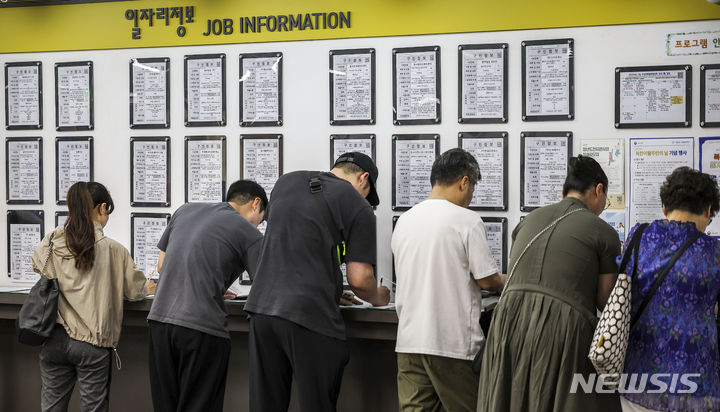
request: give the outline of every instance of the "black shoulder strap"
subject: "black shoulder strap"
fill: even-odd
[[[687,240],[675,253],[669,262],[655,280],[650,290],[642,302],[636,314],[631,321],[630,328],[637,322],[652,298],[663,281],[676,262],[685,251],[699,238],[704,234],[702,232],[698,232]]]
[[[626,247],[624,255],[620,265],[618,273],[627,273],[625,270],[631,254],[634,250],[634,264],[636,269],[638,255],[639,245],[642,234],[647,227],[649,223],[644,223],[639,226],[635,231],[633,236],[631,240]]]
[[[320,178],[320,172],[316,171],[308,171],[307,174],[310,192],[316,200],[319,210],[321,210],[325,218],[326,224],[330,231],[335,244],[339,244],[344,240],[341,231],[339,230],[336,222],[332,216],[330,208],[324,195],[323,194],[323,184]]]

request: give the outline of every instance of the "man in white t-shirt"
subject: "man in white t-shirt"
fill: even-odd
[[[504,284],[504,277],[498,274],[498,269],[488,246],[484,223],[477,213],[468,209],[477,182],[480,178],[479,165],[471,154],[461,149],[451,149],[440,156],[433,164],[431,175],[432,191],[428,199],[416,205],[399,218],[394,231],[391,244],[395,263],[397,282],[395,300],[399,319],[396,350],[398,366],[398,392],[401,411],[437,411],[441,406],[448,411],[476,411],[478,377],[472,372],[471,363],[484,337],[479,322],[481,307],[481,289],[500,290]]]

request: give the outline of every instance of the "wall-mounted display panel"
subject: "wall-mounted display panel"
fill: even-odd
[[[130,78],[129,84],[130,88],[130,129],[161,129],[170,127],[170,59],[166,57],[161,58],[135,58],[130,60],[129,68]]]
[[[660,188],[667,178],[676,168],[684,166],[694,168],[694,139],[690,137],[683,137],[679,138],[630,138],[629,173],[630,189],[629,215],[628,219],[630,229],[637,223],[649,223],[657,219],[665,219],[660,198]]]
[[[159,279],[159,274],[157,270],[158,259],[160,251],[157,246],[170,220],[170,214],[164,213],[131,213],[131,255],[139,270],[144,271],[146,278]]]
[[[439,124],[441,120],[440,46],[430,46],[428,47],[421,47],[399,48],[393,49],[393,120],[395,125]]]
[[[520,205],[521,212],[528,212],[560,201],[562,197],[563,186],[566,178],[569,161],[572,155],[573,141],[571,132],[522,132],[521,137],[521,179]]]
[[[184,60],[185,127],[193,127],[225,126],[227,122],[226,97],[226,62],[225,54],[204,54],[200,55],[185,55]]]
[[[373,134],[348,134],[342,135],[338,134],[330,135],[330,167],[334,166],[334,162],[343,154],[349,152],[360,152],[370,157],[376,163],[376,136]]]
[[[407,210],[428,197],[431,191],[430,176],[433,163],[440,154],[440,136],[436,134],[409,134],[405,135],[392,135],[392,210]]]
[[[54,67],[55,71],[55,103],[56,131],[75,131],[92,130],[94,126],[94,104],[93,61],[82,61],[80,62],[70,62],[56,63]]]
[[[477,182],[469,208],[475,210],[504,211],[508,210],[508,132],[461,132],[458,136],[458,146],[472,154],[478,162],[480,169],[481,179]]]
[[[185,141],[185,202],[219,202],[224,200],[226,188],[226,136],[186,136]]]
[[[282,103],[283,55],[279,52],[265,53],[241,54],[239,59],[240,87],[240,125],[244,127],[281,126],[283,122]]]
[[[262,186],[269,198],[276,182],[283,172],[283,136],[274,134],[260,135],[240,135],[241,157],[241,162],[240,173],[241,179],[253,180]]]
[[[330,65],[329,69],[330,119],[330,125],[371,125],[376,123],[375,108],[376,91],[375,86],[376,81],[375,66],[375,49],[347,49],[343,50],[330,50]]]
[[[83,181],[88,182],[94,180],[94,170],[93,163],[94,157],[93,142],[93,138],[88,136],[76,136],[71,137],[57,137],[55,144],[55,174],[56,176],[55,189],[56,204],[61,205],[66,205],[66,200],[67,192],[71,186],[77,182]]]
[[[171,196],[171,171],[170,138],[166,136],[160,137],[131,137],[130,142],[130,176],[131,206],[138,207],[169,207]]]
[[[700,127],[720,127],[720,64],[700,65]]]
[[[561,39],[525,41],[521,42],[522,50],[522,121],[533,121],[573,120],[574,116],[574,39]]]
[[[44,235],[44,212],[41,210],[7,210],[7,250],[8,276],[12,281],[23,282],[36,282],[40,275],[33,271],[32,262],[32,256],[36,247],[41,241]]]
[[[43,94],[42,75],[42,64],[39,60],[31,62],[19,62],[5,63],[5,108],[6,130],[32,130],[43,129],[43,109],[42,98]]]
[[[508,111],[507,107],[508,97],[508,43],[490,44],[460,45],[458,53],[458,123],[506,123],[508,119]]]
[[[692,71],[690,65],[619,67],[615,69],[615,128],[621,128],[689,127],[691,123],[692,103]]]
[[[6,204],[43,204],[43,154],[41,137],[7,137],[5,146],[6,184]]]
[[[699,164],[699,170],[712,176],[718,181],[720,181],[720,136],[715,136],[713,137],[703,137],[699,139],[699,153],[700,157]],[[718,238],[720,238],[720,219],[713,219],[707,228],[706,233],[711,236]]]
[[[57,227],[64,226],[67,220],[69,213],[70,212],[64,211],[56,211],[55,214],[55,227]]]
[[[488,245],[496,263],[499,273],[507,273],[507,258],[508,244],[507,240],[508,226],[508,220],[504,217],[481,217],[484,223],[487,236]]]

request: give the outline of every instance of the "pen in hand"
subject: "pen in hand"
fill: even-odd
[[[380,282],[380,286],[384,285],[383,284],[383,280],[386,278],[382,277],[381,276]],[[393,286],[397,286],[395,282],[391,281],[389,281]]]

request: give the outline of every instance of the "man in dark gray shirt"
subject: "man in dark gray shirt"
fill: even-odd
[[[343,321],[339,308],[343,283],[340,262],[346,262],[348,283],[357,296],[375,305],[386,305],[389,301],[389,290],[385,286],[377,287],[373,269],[376,259],[376,231],[375,216],[371,207],[379,202],[375,188],[378,171],[371,159],[364,154],[354,152],[341,155],[329,173],[298,171],[284,175],[276,182],[268,209],[268,222],[261,258],[245,310],[251,314],[249,342],[250,366],[250,410],[261,412],[286,411],[289,403],[291,383],[294,375],[301,411],[321,412],[335,410],[342,375],[349,358]]]
[[[264,189],[255,182],[240,180],[231,185],[226,196],[227,202],[217,203],[189,203],[182,206],[174,213],[158,244],[160,251],[158,266],[160,276],[155,297],[148,317],[150,334],[150,376],[154,411],[222,411],[230,347],[230,342],[223,299],[224,293],[235,279],[246,269],[251,275],[255,273],[263,235],[255,228],[262,221],[268,201]]]

